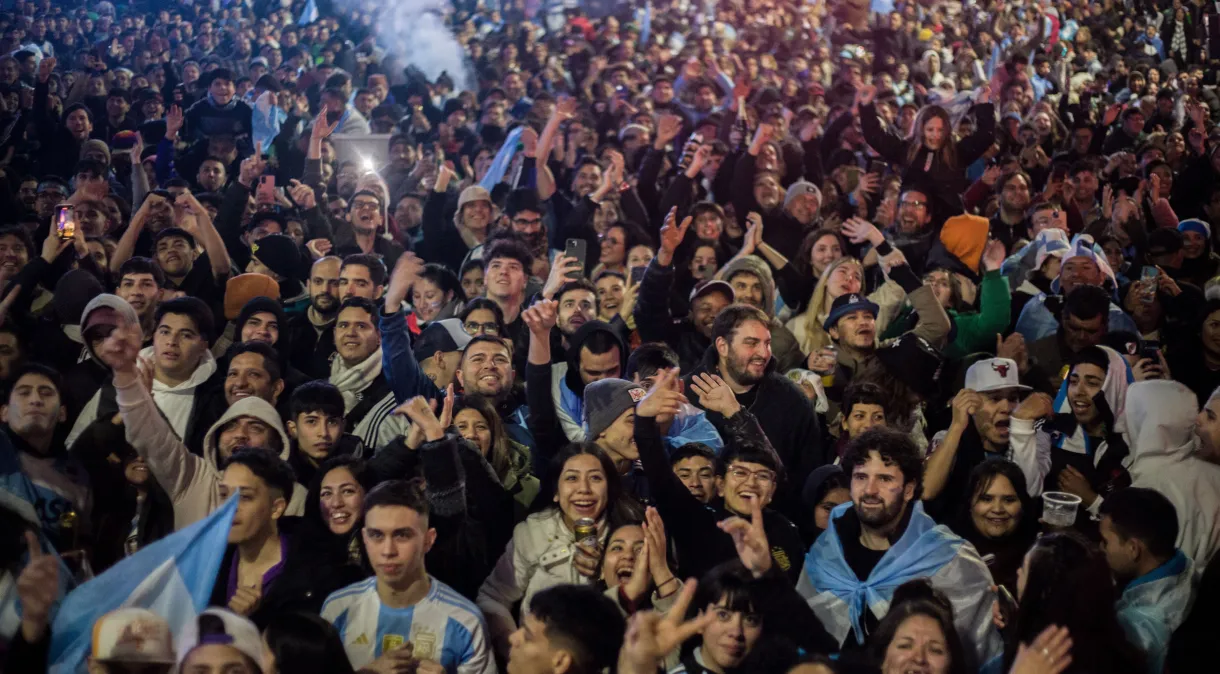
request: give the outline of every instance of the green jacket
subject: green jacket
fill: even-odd
[[[981,351],[993,352],[997,334],[1003,334],[1011,321],[1011,294],[1007,282],[998,270],[985,272],[981,282],[979,292],[979,311],[960,312],[951,309],[947,311],[953,324],[950,336],[950,341],[944,350],[945,359],[960,360],[969,354]],[[907,330],[914,319],[912,309],[908,306],[890,323],[881,340],[897,337]]]

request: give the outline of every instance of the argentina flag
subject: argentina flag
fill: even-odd
[[[490,193],[503,178],[509,167],[517,148],[517,144],[525,127],[519,126],[510,132],[494,159],[480,185]]]
[[[235,494],[206,518],[147,546],[76,589],[65,597],[53,622],[51,647],[48,660],[51,674],[68,674],[86,671],[86,659],[89,654],[94,622],[103,615],[118,608],[133,607],[146,608],[166,619],[173,633],[178,634],[182,628],[207,606],[226,546],[232,520],[238,506]]]

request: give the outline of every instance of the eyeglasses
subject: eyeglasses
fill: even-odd
[[[494,322],[481,323],[475,322],[466,322],[463,326],[465,331],[471,336],[487,334],[498,335],[499,325]]]
[[[927,205],[927,201],[909,200],[903,200],[899,202],[899,206],[907,206],[915,208],[921,208]]]
[[[355,210],[376,210],[381,205],[377,202],[367,201],[356,201],[351,203],[350,209]]]
[[[741,467],[734,467],[727,470],[727,474],[735,481],[744,483],[752,477],[761,485],[771,484],[775,482],[776,476],[774,472],[767,470],[751,471]]]

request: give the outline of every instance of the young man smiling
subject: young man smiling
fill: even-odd
[[[1002,641],[990,618],[992,576],[972,545],[936,524],[924,511],[920,500],[924,463],[912,440],[905,433],[877,427],[852,440],[841,463],[850,473],[851,501],[832,510],[830,525],[809,550],[797,586],[827,630],[847,649],[859,649],[884,616],[892,590],[908,579],[925,577],[952,602],[956,626],[965,643],[975,644],[978,662],[986,663],[1002,654]],[[873,600],[862,599],[866,582]],[[861,600],[848,603],[843,598],[861,596]]]
[[[749,517],[756,505],[760,508],[775,564],[791,581],[797,577],[804,546],[797,528],[785,516],[768,508],[783,477],[783,467],[753,414],[738,403],[725,381],[713,375],[706,375],[694,389],[706,410],[716,410],[723,420],[729,441],[720,460],[720,473],[715,482],[716,498],[709,503],[699,498],[674,471],[665,455],[658,417],[675,412],[687,400],[673,384],[677,381],[678,370],[670,369],[659,375],[654,385],[636,406],[633,429],[635,445],[647,479],[649,494],[664,519],[682,562],[682,575],[701,576],[717,564],[736,558],[733,539],[717,530],[717,522],[735,516]]]

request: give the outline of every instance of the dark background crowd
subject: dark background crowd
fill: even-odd
[[[1190,1],[672,0],[642,2],[283,0],[3,1],[0,15],[0,671],[183,672],[596,672],[1181,673],[1210,671],[1220,569],[1220,300],[1220,16],[1213,2]],[[183,627],[144,606],[99,617],[85,662],[56,662],[57,606],[78,586],[214,513],[232,497],[238,501],[207,609]]]

